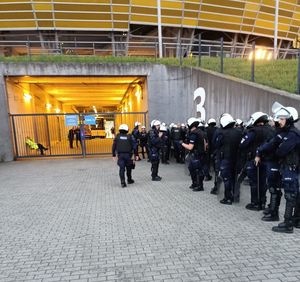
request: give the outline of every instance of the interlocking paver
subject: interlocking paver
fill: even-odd
[[[150,164],[145,161],[138,162],[132,174],[136,182],[124,189],[120,188],[117,166],[110,158],[104,159],[90,158],[92,159],[61,159],[13,162],[0,165],[0,281],[120,281],[124,282],[153,281],[228,281],[232,282],[253,281],[300,281],[300,269],[299,230],[295,230],[294,234],[275,234],[270,230],[274,223],[261,222],[262,213],[245,210],[244,206],[249,200],[249,187],[243,187],[241,203],[230,206],[219,205],[220,196],[214,196],[209,193],[213,181],[205,182],[205,192],[194,193],[188,187],[191,179],[185,173],[182,165],[172,163],[168,166],[160,165],[161,182],[150,182]],[[284,203],[283,199],[280,215],[282,220]]]

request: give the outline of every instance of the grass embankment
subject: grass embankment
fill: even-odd
[[[287,91],[295,94],[297,90],[297,59],[291,60],[261,61],[255,62],[255,82],[275,88]],[[180,62],[179,59],[173,58],[168,58],[158,59],[146,57],[114,57],[110,56],[106,57],[98,56],[82,56],[60,55],[42,55],[40,56],[22,56],[0,57],[0,61],[5,62],[12,62],[16,63],[29,62],[70,62],[93,63],[135,63],[139,62],[144,63],[159,63],[167,65],[172,65],[179,66]],[[251,62],[247,60],[234,58],[224,58],[224,74],[230,75],[239,78],[246,80],[251,80]],[[201,68],[219,72],[220,70],[220,58],[214,57],[202,57],[201,64]],[[181,65],[188,67],[198,67],[198,58],[184,58]]]

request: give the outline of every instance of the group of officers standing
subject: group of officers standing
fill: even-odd
[[[137,135],[139,123],[136,123],[132,134],[128,134],[128,126],[124,124],[120,126],[119,132],[114,141],[112,151],[114,157],[118,156],[118,164],[120,168],[121,187],[126,187],[125,176],[126,167],[128,184],[134,183],[131,172],[134,165],[133,154],[138,161],[138,140],[142,148],[144,143],[151,166],[151,173],[152,181],[160,181],[162,177],[158,176],[160,157],[163,163],[168,157],[168,146],[172,147],[176,161],[181,162],[186,161],[192,181],[190,188],[194,191],[203,191],[203,180],[210,180],[209,170],[210,164],[214,165],[215,177],[214,186],[210,193],[215,194],[219,193],[220,179],[224,184],[224,197],[219,203],[229,205],[239,201],[241,181],[247,176],[249,180],[251,201],[245,209],[256,211],[263,210],[262,221],[279,221],[279,209],[283,189],[286,203],[283,222],[272,228],[273,232],[292,233],[294,228],[300,228],[300,202],[298,178],[300,161],[300,132],[294,125],[298,120],[298,111],[292,107],[286,107],[276,102],[272,105],[273,118],[262,112],[254,112],[244,127],[241,120],[236,120],[228,113],[222,114],[219,119],[220,127],[217,127],[216,120],[210,119],[205,127],[205,122],[198,118],[192,117],[187,120],[187,128],[171,124],[169,129],[158,120],[151,121],[151,129],[147,132],[142,128],[143,135]],[[270,200],[267,206],[267,189],[270,193]]]

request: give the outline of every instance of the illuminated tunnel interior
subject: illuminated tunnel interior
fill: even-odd
[[[81,154],[82,148],[77,145],[69,144],[68,135],[72,125],[67,122],[67,116],[72,114],[78,118],[76,126],[80,126],[80,118],[94,117],[96,124],[88,124],[84,121],[84,135],[87,141],[85,150],[87,154],[109,153],[113,136],[112,128],[117,128],[122,123],[127,123],[131,131],[136,121],[146,125],[146,114],[148,110],[146,77],[136,76],[54,76],[8,76],[6,80],[6,89],[8,101],[8,111],[11,115],[15,115],[13,124],[12,133],[14,137],[16,156],[29,156],[34,153],[27,149],[24,141],[28,135],[37,142],[42,143],[51,149],[47,153],[51,155],[58,155]]]

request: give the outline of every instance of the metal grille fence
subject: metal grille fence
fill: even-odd
[[[121,123],[127,123],[131,132],[134,127],[134,123],[137,121],[146,126],[148,125],[147,112],[115,113],[106,113],[62,114],[14,114],[10,115],[11,119],[11,124],[14,147],[14,153],[16,158],[44,157],[65,156],[77,156],[98,155],[107,155],[111,154],[112,145],[114,136]],[[29,138],[39,146],[47,148],[42,156],[40,149],[31,149],[25,141]],[[70,126],[66,125],[66,115],[72,115],[77,117],[78,122],[77,126]],[[88,125],[84,123],[87,116],[94,116],[96,121],[96,125]],[[73,133],[70,134],[71,129]]]

